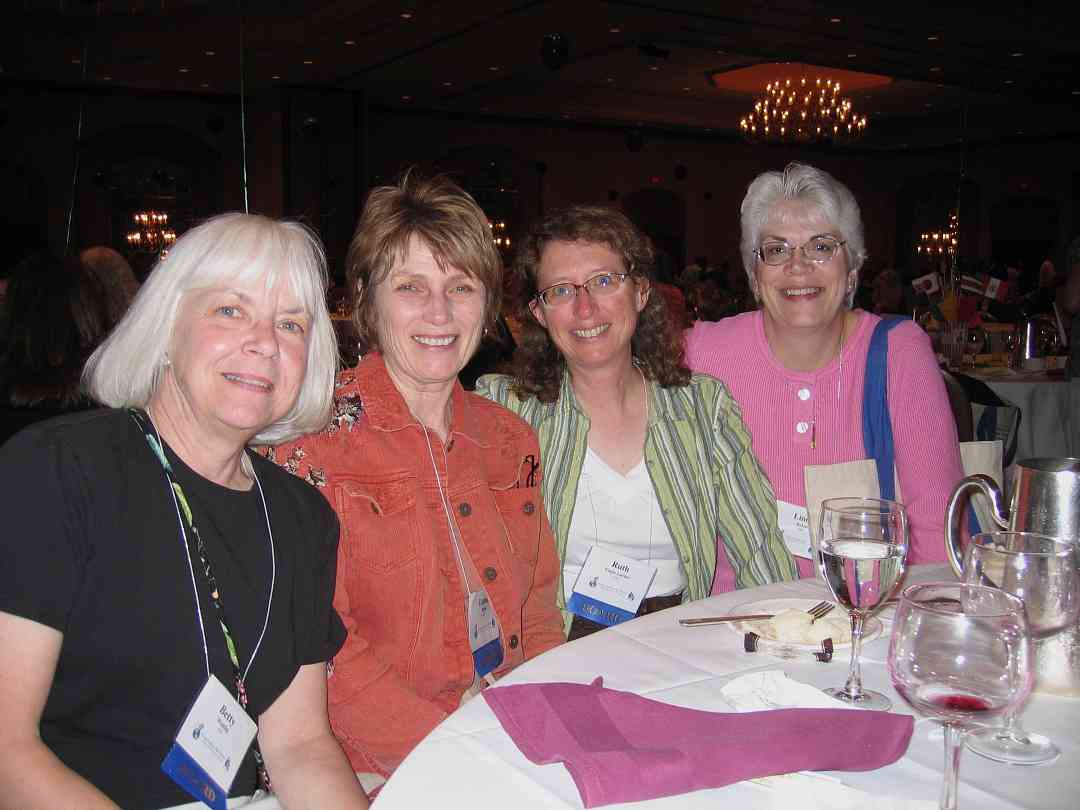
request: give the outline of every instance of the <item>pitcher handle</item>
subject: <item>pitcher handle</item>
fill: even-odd
[[[948,503],[945,518],[945,546],[947,558],[958,578],[963,578],[960,517],[963,515],[962,502],[968,500],[972,490],[981,492],[990,500],[992,516],[994,520],[1002,530],[1009,530],[1009,522],[1003,503],[1003,494],[992,478],[982,474],[978,474],[963,478],[953,491]]]

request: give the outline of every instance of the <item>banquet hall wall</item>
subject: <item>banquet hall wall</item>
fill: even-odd
[[[871,255],[869,269],[892,265],[908,256],[927,207],[940,207],[943,221],[966,162],[962,198],[961,251],[988,260],[999,234],[991,233],[992,213],[1008,200],[1045,200],[1058,211],[1047,237],[1058,254],[1080,229],[1080,158],[1068,140],[1002,142],[959,147],[877,152],[867,148],[836,149],[751,146],[724,137],[644,130],[636,144],[622,128],[563,123],[516,122],[367,108],[362,94],[308,89],[288,89],[252,97],[247,106],[248,188],[251,211],[305,218],[325,239],[332,267],[338,275],[365,190],[412,164],[467,172],[498,162],[497,183],[514,189],[511,226],[523,223],[544,208],[581,200],[620,204],[645,189],[681,208],[682,233],[672,234],[678,264],[706,255],[712,264],[738,263],[738,206],[748,182],[761,171],[798,159],[816,164],[848,182],[862,205]],[[117,90],[84,97],[83,132],[73,243],[77,246],[105,243],[120,247],[128,223],[116,221],[115,183],[156,162],[175,169],[188,185],[185,211],[193,221],[220,210],[243,207],[240,113],[235,97],[141,94]],[[0,122],[0,174],[4,228],[62,250],[73,174],[75,121],[80,97],[74,91],[15,85],[7,88],[6,115]]]

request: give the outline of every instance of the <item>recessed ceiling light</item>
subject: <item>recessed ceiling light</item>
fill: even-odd
[[[1024,56],[1024,52],[1015,52],[1010,55],[1013,57],[1020,57]]]
[[[685,86],[681,89],[686,92],[691,92],[691,88],[689,86]]]
[[[204,82],[199,85],[203,88],[208,88],[209,86],[209,84],[205,82]]]
[[[488,67],[489,71],[493,72],[497,72],[500,70],[500,66],[494,65]]]
[[[837,24],[843,21],[838,17],[831,17],[829,21],[834,24]]]
[[[650,71],[659,71],[660,67],[657,65],[650,65],[649,68]]]
[[[207,56],[211,57],[216,55],[216,52],[212,50],[207,50],[203,53]]]
[[[275,74],[276,75],[272,75],[271,78],[273,80],[279,80],[280,78],[280,76]]]
[[[102,76],[104,81],[111,81],[112,79],[113,78],[109,75]]]
[[[613,26],[609,28],[609,33],[616,34],[621,33],[621,28],[617,26]]]
[[[410,102],[413,98],[409,95],[402,95],[400,99],[404,102]]]
[[[189,68],[185,67],[181,67],[180,69],[179,67],[179,72],[185,74],[189,72]]]
[[[942,69],[938,66],[933,66],[929,68],[930,72],[940,72],[941,70]]]
[[[81,60],[77,57],[71,59],[71,64],[76,65],[77,65],[81,64]]]
[[[412,18],[413,14],[410,12],[403,12],[399,15],[402,20],[408,20]]]
[[[347,46],[355,46],[356,44],[355,40],[349,39],[350,40],[345,40],[344,43]]]
[[[927,41],[936,41],[939,39],[938,35],[931,35],[927,36]]]
[[[313,60],[304,60],[303,63],[305,65],[313,65]]]
[[[1004,84],[1009,85],[1013,84],[1014,83],[1012,79],[1008,79],[1004,81]]]
[[[453,85],[453,81],[445,81],[442,83],[444,87],[449,87]]]
[[[858,55],[855,53],[848,53],[847,56],[849,58],[854,58]]]

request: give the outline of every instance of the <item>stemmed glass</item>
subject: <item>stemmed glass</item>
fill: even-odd
[[[908,587],[903,592],[894,619],[887,664],[892,683],[901,697],[920,713],[939,718],[945,725],[945,746],[944,781],[939,802],[940,810],[957,810],[957,778],[964,734],[970,726],[1010,711],[1022,703],[1031,691],[1033,680],[1030,664],[1030,641],[1023,603],[1018,597],[996,588],[957,582],[946,583],[932,582]]]
[[[834,498],[822,502],[817,552],[819,569],[836,602],[848,610],[852,628],[851,659],[848,678],[844,686],[823,690],[833,697],[863,708],[886,710],[892,706],[886,695],[862,688],[859,660],[865,619],[891,596],[904,574],[908,550],[908,519],[904,505],[893,501],[867,498]]]
[[[1080,581],[1078,577],[1075,544],[1069,541],[1029,532],[993,532],[973,536],[965,552],[963,565],[966,582],[996,587],[1023,599],[1029,629],[1033,639],[1048,637],[1074,624],[1080,611]],[[1047,736],[1024,732],[1017,718],[1018,710],[1011,710],[1003,714],[1003,726],[983,728],[970,732],[966,740],[967,747],[976,753],[993,760],[1011,764],[1032,765],[1052,763],[1061,755],[1058,748]]]

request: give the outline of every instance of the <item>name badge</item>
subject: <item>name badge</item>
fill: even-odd
[[[812,559],[808,512],[807,508],[783,501],[777,500],[779,528],[782,532],[785,545],[794,556]]]
[[[257,726],[224,685],[212,674],[186,716],[161,767],[169,777],[197,800],[217,810],[226,810],[227,796],[242,762],[257,732]]]
[[[504,661],[498,622],[493,607],[487,594],[481,591],[468,594],[467,610],[470,647],[473,655],[475,668],[478,676],[483,677],[498,667]]]
[[[606,626],[611,626],[634,618],[639,607],[647,592],[656,573],[656,567],[594,545],[587,554],[567,605],[568,610],[581,617]]]

